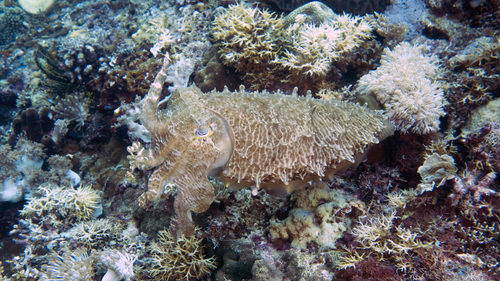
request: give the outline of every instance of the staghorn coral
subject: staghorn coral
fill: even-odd
[[[178,186],[174,207],[177,216],[172,225],[177,237],[180,233],[191,235],[194,229],[190,211],[204,212],[214,200],[214,189],[206,175],[219,175],[231,189],[237,189],[252,185],[268,190],[271,194],[284,195],[303,186],[308,181],[333,174],[357,165],[365,156],[366,149],[393,133],[393,128],[381,115],[365,107],[340,101],[328,102],[307,97],[289,96],[264,92],[246,93],[243,86],[238,92],[223,91],[204,94],[196,87],[177,89],[169,99],[166,110],[158,110],[158,104],[169,61],[166,56],[163,67],[143,102],[141,122],[154,136],[149,150],[137,142],[128,148],[131,169],[155,170],[149,179],[147,192],[140,197],[140,204],[160,199],[168,182]]]
[[[148,270],[154,279],[152,280],[198,280],[203,276],[211,272],[216,266],[214,258],[207,258],[203,257],[203,247],[200,240],[194,236],[190,237],[181,236],[176,241],[168,229],[158,232],[159,243],[152,243],[151,247],[152,251],[152,267]]]
[[[439,130],[439,117],[446,115],[443,109],[444,97],[444,92],[439,81],[442,74],[438,64],[439,60],[436,55],[428,56],[424,54],[424,45],[413,46],[407,42],[403,42],[392,50],[386,48],[381,59],[381,64],[377,69],[362,77],[359,81],[357,91],[362,94],[373,95],[384,107],[386,116],[396,124],[397,129],[403,132],[413,132],[419,134],[426,134]]]

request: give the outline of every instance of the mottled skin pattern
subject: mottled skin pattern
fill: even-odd
[[[140,204],[160,199],[166,183],[175,183],[178,188],[174,206],[177,218],[172,223],[174,234],[192,235],[194,230],[190,211],[201,212],[206,211],[214,199],[214,190],[207,176],[220,176],[228,186],[236,189],[251,185],[255,185],[276,194],[286,194],[304,185],[307,181],[319,178],[358,164],[363,158],[368,147],[391,134],[395,130],[380,114],[361,106],[338,101],[327,102],[309,97],[286,96],[281,94],[257,93],[246,93],[244,88],[232,93],[227,90],[204,94],[195,86],[176,90],[168,100],[166,109],[159,110],[161,87],[165,79],[168,57],[144,101],[141,122],[153,135],[150,149],[145,149],[137,142],[128,148],[131,168],[144,170],[155,169],[148,182],[148,190],[140,199]]]

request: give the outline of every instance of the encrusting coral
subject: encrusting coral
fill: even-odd
[[[440,80],[443,74],[439,67],[439,60],[436,55],[429,56],[424,53],[425,45],[412,46],[409,42],[403,42],[392,49],[386,48],[381,59],[381,64],[377,69],[362,77],[359,81],[357,91],[362,94],[373,95],[384,107],[386,116],[396,124],[397,130],[404,132],[411,132],[419,134],[427,134],[439,130],[440,123],[439,118],[445,115],[443,108],[444,100],[444,94]]]
[[[144,148],[138,141],[128,148],[131,169],[137,168],[144,170],[155,169],[148,182],[148,191],[140,199],[140,204],[161,199],[166,183],[175,183],[178,188],[174,206],[177,217],[172,224],[178,238],[179,234],[192,235],[194,228],[190,211],[204,212],[214,200],[214,189],[206,175],[219,175],[233,190],[252,185],[268,190],[272,194],[284,195],[303,186],[307,182],[355,166],[366,157],[365,153],[370,146],[392,134],[394,129],[380,114],[365,107],[339,101],[327,102],[309,97],[287,96],[279,93],[271,94],[264,92],[246,93],[243,87],[237,92],[222,91],[204,94],[196,87],[177,89],[168,100],[166,110],[159,110],[158,105],[168,63],[168,55],[162,68],[144,101],[141,120],[144,126],[151,132],[153,137],[150,149]]]

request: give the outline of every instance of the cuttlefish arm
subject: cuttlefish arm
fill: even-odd
[[[169,57],[167,53],[164,58],[162,67],[155,79],[143,101],[142,100],[143,106],[141,113],[141,121],[144,126],[153,136],[151,145],[149,149],[145,148],[137,141],[127,148],[127,151],[132,155],[126,156],[130,160],[130,164],[132,171],[136,168],[143,170],[147,170],[155,168],[165,161],[167,155],[161,148],[161,138],[157,138],[161,134],[161,130],[164,126],[163,121],[158,119],[157,112],[163,85],[166,79],[169,62]]]
[[[208,170],[194,170],[188,173],[184,173],[173,180],[173,182],[177,187],[177,195],[174,204],[174,208],[176,216],[171,223],[171,230],[175,238],[178,239],[182,233],[183,235],[189,236],[194,234],[195,225],[192,219],[191,211],[198,213],[204,212],[208,209],[215,198],[213,185],[208,180],[207,174]]]

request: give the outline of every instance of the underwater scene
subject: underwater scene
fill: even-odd
[[[499,0],[109,0],[2,0],[0,10],[0,281],[58,281],[207,280],[221,281],[412,280],[500,280],[500,10]]]

